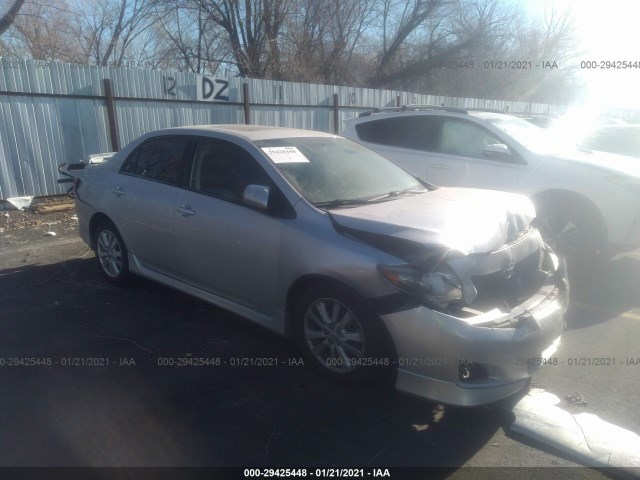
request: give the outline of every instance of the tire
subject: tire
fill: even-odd
[[[538,212],[536,224],[545,242],[558,254],[564,257],[571,263],[578,261],[593,260],[603,246],[603,233],[598,222],[590,216],[588,212],[572,204],[543,204],[537,208]]]
[[[571,293],[571,283],[569,279],[568,269],[565,257],[559,257],[559,262],[560,262],[558,274],[563,278],[564,288],[564,295],[562,300],[562,304],[563,312],[565,315],[565,331],[567,327],[566,314],[573,305],[573,299]]]
[[[322,375],[335,382],[358,385],[367,384],[389,379],[394,363],[389,337],[380,319],[368,310],[361,299],[341,288],[329,285],[310,288],[301,297],[294,312],[294,334],[306,364],[309,365]]]
[[[95,229],[95,243],[96,262],[103,276],[111,283],[115,285],[125,285],[130,279],[130,275],[128,261],[128,253],[122,237],[112,222],[108,220],[102,220]]]

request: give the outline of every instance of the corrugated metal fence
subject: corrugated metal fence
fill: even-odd
[[[489,108],[514,112],[561,113],[562,107],[543,104],[424,95],[395,91],[238,78],[207,79],[192,73],[99,67],[6,58],[0,58],[0,200],[18,196],[39,196],[63,193],[68,188],[57,184],[57,165],[66,162],[75,162],[94,153],[110,151],[119,145],[125,145],[143,133],[160,128],[200,124],[243,123],[250,116],[250,123],[301,128],[332,132],[339,131],[343,121],[367,109],[402,104],[434,104],[467,108]]]

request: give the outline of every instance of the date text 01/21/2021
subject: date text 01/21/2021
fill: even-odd
[[[266,367],[289,366],[304,366],[304,360],[300,357],[290,357],[282,359],[277,357],[231,357],[226,359],[219,357],[203,357],[182,356],[178,357],[159,357],[156,361],[157,365],[163,367],[220,367],[224,366],[233,367]]]
[[[261,469],[255,468],[247,468],[242,471],[245,478],[264,478],[287,477],[299,477],[336,478],[349,478],[382,477],[391,478],[391,474],[389,468],[318,468],[314,469],[298,468],[291,469],[289,468],[265,468]]]
[[[560,69],[556,60],[543,60],[539,61],[525,60],[487,60],[480,62],[471,60],[465,61],[461,60],[447,63],[445,67],[449,69],[470,69],[479,68],[493,70],[527,70],[535,68],[550,69]]]
[[[51,357],[0,357],[0,367],[50,367],[54,366],[67,367],[98,367],[121,366],[136,366],[136,360],[132,357],[118,357],[115,360],[109,357],[70,357],[66,356],[55,359]]]
[[[304,367],[304,360],[300,357],[281,358],[275,357],[233,357],[226,359],[219,357],[203,357],[181,356],[179,357],[158,357],[155,362],[158,367]],[[0,367],[27,367],[31,368],[40,367],[134,367],[141,363],[133,357],[62,357],[55,359],[51,357],[0,357]],[[640,356],[614,357],[603,357],[568,357],[563,360],[557,357],[514,358],[510,357],[503,359],[506,365],[518,365],[586,367],[601,367],[640,366]],[[423,366],[440,367],[448,365],[447,359],[439,357],[427,357],[423,358],[400,358],[393,362],[388,358],[370,358],[348,359],[355,364],[365,366],[384,366],[395,365],[400,367],[411,366]],[[460,366],[471,366],[474,362],[470,359],[456,359],[454,363]]]

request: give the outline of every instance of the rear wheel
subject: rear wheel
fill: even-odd
[[[295,323],[294,328],[296,340],[306,362],[324,376],[334,381],[361,384],[381,380],[391,371],[392,361],[388,337],[380,319],[373,315],[359,298],[333,286],[319,286],[306,291],[302,296],[295,311]]]
[[[129,280],[130,276],[128,262],[128,255],[126,247],[122,238],[118,231],[111,221],[104,220],[97,226],[95,235],[96,241],[96,246],[95,250],[97,263],[102,273],[109,282],[118,285],[123,285]]]

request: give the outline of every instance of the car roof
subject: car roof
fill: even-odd
[[[471,116],[485,120],[496,119],[509,119],[518,118],[514,116],[494,111],[467,109],[469,110],[451,107],[427,106],[417,106],[413,109],[411,105],[404,107],[392,107],[365,112],[351,120],[357,119],[358,123],[364,122],[373,121],[387,117],[406,116],[421,116],[426,115],[430,116],[434,115],[443,116],[454,116],[458,117]]]
[[[335,138],[337,135],[321,132],[301,129],[256,125],[228,124],[219,124],[215,125],[199,125],[170,128],[157,131],[153,134],[164,135],[175,133],[188,134],[196,134],[218,133],[235,136],[252,142],[260,140],[279,138],[300,137],[316,137]]]
[[[595,128],[594,127],[594,132],[617,131],[626,131],[631,132],[640,131],[640,125],[636,124],[625,124],[627,125],[619,124],[613,125],[601,125]]]
[[[472,111],[468,114],[485,120],[506,119],[518,119],[519,117],[507,114],[491,112],[481,111]]]

